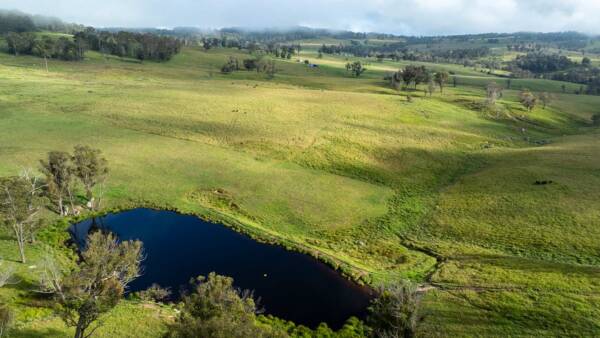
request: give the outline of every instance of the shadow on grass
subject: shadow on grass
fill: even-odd
[[[51,338],[49,337],[64,338],[66,333],[57,329],[51,328],[41,330],[31,329],[22,329],[14,330],[10,331],[8,337],[17,338]],[[72,335],[67,335],[68,338]]]

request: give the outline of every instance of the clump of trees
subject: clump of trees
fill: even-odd
[[[0,224],[8,229],[15,236],[22,264],[27,262],[25,248],[28,243],[35,243],[35,234],[41,225],[42,221],[39,216],[41,209],[46,206],[48,199],[56,204],[56,211],[62,216],[77,213],[75,197],[76,184],[80,182],[85,191],[88,208],[95,210],[99,205],[95,198],[93,190],[98,185],[102,185],[108,173],[107,161],[99,150],[87,146],[77,145],[72,155],[65,152],[54,151],[49,153],[47,159],[40,161],[44,179],[38,176],[30,169],[24,170],[17,176],[12,177],[0,178]],[[69,204],[70,208],[65,205]]]
[[[375,299],[369,309],[370,314],[367,319],[369,325],[373,330],[374,337],[397,337],[410,338],[415,336],[419,301],[420,301],[416,285],[408,281],[403,282],[379,288],[379,297]]]
[[[239,63],[237,59],[238,58],[232,57],[230,56],[228,60],[221,68],[221,73],[226,74],[227,74],[231,73],[240,69]]]
[[[538,102],[538,97],[528,90],[524,90],[520,93],[519,97],[520,103],[530,112],[535,108]]]
[[[47,36],[38,37],[34,34],[28,32],[20,33],[10,32],[6,36],[8,51],[16,56],[21,55],[32,55],[44,58],[52,58],[70,61],[76,61],[83,59],[83,52],[74,41],[66,37],[61,37],[54,39]]]
[[[567,57],[563,55],[543,53],[541,51],[518,56],[514,62],[519,68],[536,73],[545,73],[565,70],[576,65],[576,64]]]
[[[356,61],[351,63],[350,62],[346,64],[346,71],[350,73],[355,77],[358,77],[367,70],[362,64],[360,61]]]
[[[259,73],[265,73],[268,79],[272,79],[278,71],[274,60],[271,60],[261,56],[255,59],[245,59],[241,64],[248,71],[256,70],[258,74]],[[221,68],[221,73],[225,74],[229,74],[239,70],[241,70],[240,62],[236,57],[230,56],[225,64]]]
[[[301,45],[282,45],[272,42],[271,42],[266,45],[265,52],[274,56],[277,58],[286,59],[291,59],[293,55],[301,51]]]
[[[104,183],[108,173],[108,165],[100,150],[85,146],[79,145],[74,148],[74,152],[72,155],[65,152],[55,151],[48,153],[47,159],[40,161],[42,170],[46,177],[46,181],[49,195],[56,204],[58,213],[63,216],[76,212],[76,208],[74,196],[74,191],[78,182],[82,184],[86,192],[86,197],[88,201],[88,207],[93,210],[100,204],[96,201],[93,195],[93,188]],[[71,208],[64,207],[67,200]]]
[[[231,278],[212,273],[207,277],[198,277],[195,282],[193,292],[183,298],[181,312],[174,323],[170,327],[167,337],[178,338],[208,337],[221,338],[228,338],[263,337],[265,332],[262,328],[256,325],[256,319],[257,307],[251,293],[234,288]]]
[[[425,66],[415,66],[409,65],[404,68],[401,73],[401,77],[403,82],[407,87],[413,83],[415,90],[419,84],[424,83],[429,81],[431,77],[430,73]]]
[[[393,88],[398,89],[403,85],[407,87],[413,84],[415,90],[419,84],[424,83],[430,84],[433,87],[436,83],[442,89],[448,79],[448,74],[444,72],[437,75],[432,76],[431,72],[424,66],[417,66],[409,65],[395,73],[391,74],[388,78]]]

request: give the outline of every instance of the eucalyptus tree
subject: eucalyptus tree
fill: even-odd
[[[352,63],[348,63],[346,66],[347,71],[349,71],[353,76],[358,77],[367,70],[362,64],[360,61],[356,61]]]
[[[65,199],[70,199],[72,209],[74,209],[73,198],[72,194],[74,173],[73,167],[71,161],[71,157],[67,152],[53,151],[48,153],[48,159],[40,161],[42,171],[46,177],[46,181],[50,195],[56,200],[58,211],[61,216],[66,216],[68,213],[64,205]]]
[[[30,182],[21,177],[0,178],[0,222],[13,232],[18,246],[21,262],[26,264],[25,246],[29,237],[29,231],[32,231],[33,227],[31,223],[35,222],[35,217],[41,208],[39,193],[36,188],[31,186]]]
[[[34,52],[35,54],[44,58],[45,66],[47,72],[49,71],[48,62],[48,58],[52,57],[54,46],[54,42],[50,37],[44,36],[43,38],[35,41],[34,48]]]
[[[76,145],[71,159],[73,166],[73,174],[80,180],[84,187],[86,192],[86,197],[89,202],[89,207],[94,210],[95,206],[94,203],[93,188],[98,184],[105,180],[109,170],[107,164],[107,160],[102,156],[102,152],[98,149],[94,149],[88,146],[82,145]]]
[[[56,310],[67,326],[75,327],[75,338],[83,338],[90,337],[102,324],[99,320],[101,316],[115,307],[121,300],[128,284],[140,275],[140,264],[143,258],[141,241],[127,241],[119,242],[115,236],[98,231],[91,234],[88,238],[86,250],[81,253],[82,261],[78,269],[63,279],[53,281],[53,285],[57,304]]]
[[[544,109],[546,109],[547,105],[551,103],[554,98],[554,97],[551,93],[545,92],[541,92],[543,93],[539,93],[538,98],[540,102],[541,102]]]
[[[449,73],[445,71],[435,72],[434,79],[435,83],[439,86],[440,90],[440,93],[443,93],[443,89],[446,82],[448,81],[449,77]]]
[[[538,98],[530,91],[528,90],[524,90],[520,93],[519,97],[521,104],[530,112],[535,108],[538,102]]]
[[[503,88],[496,83],[494,82],[490,82],[486,87],[486,100],[489,107],[495,106],[496,102],[499,97],[501,97],[503,90]]]

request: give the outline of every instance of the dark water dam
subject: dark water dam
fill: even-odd
[[[143,275],[131,283],[129,291],[141,291],[156,283],[163,287],[168,287],[176,294],[189,283],[190,278],[214,272],[234,278],[234,285],[239,288],[253,290],[255,298],[260,298],[260,306],[269,314],[314,328],[323,321],[336,330],[351,316],[363,317],[372,297],[370,291],[344,278],[330,267],[307,255],[286,250],[281,247],[257,242],[224,226],[203,221],[197,217],[179,214],[174,212],[145,209],[136,209],[87,220],[71,226],[72,237],[80,246],[84,245],[88,232],[95,228],[111,231],[121,240],[142,240],[146,258],[143,262]]]

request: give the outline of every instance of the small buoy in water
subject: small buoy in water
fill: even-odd
[[[262,276],[267,277],[267,274],[266,273]]]

